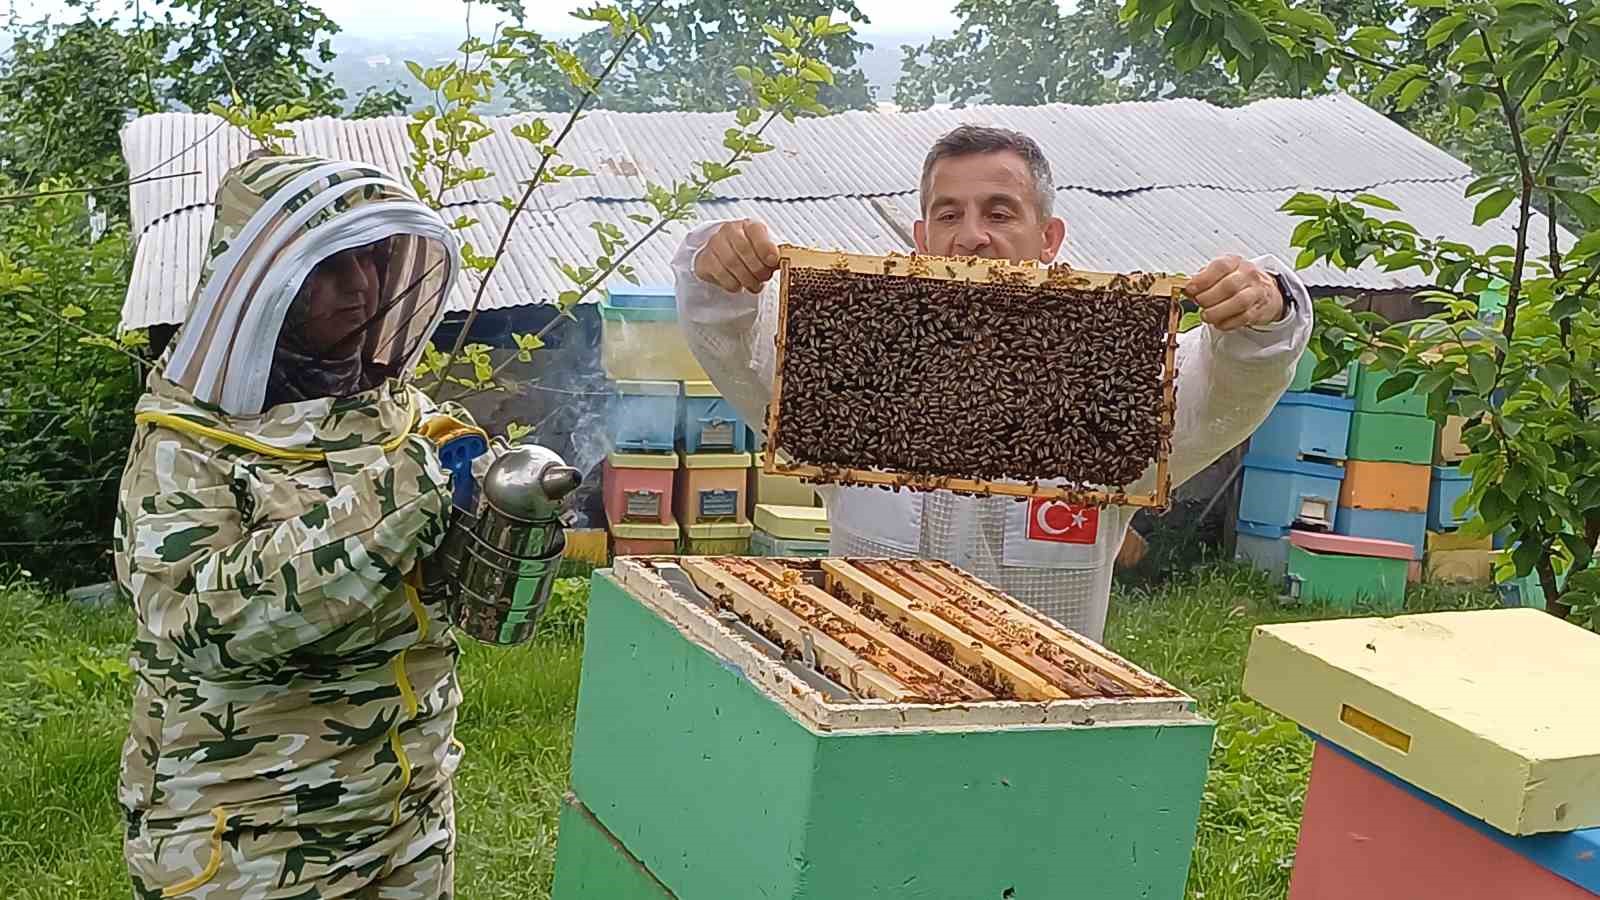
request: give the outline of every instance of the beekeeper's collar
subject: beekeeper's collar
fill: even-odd
[[[409,374],[445,312],[445,301],[459,269],[458,241],[441,217],[392,177],[359,163],[310,157],[266,156],[249,160],[229,172],[219,187],[208,257],[188,315],[162,370],[163,377],[191,393],[195,400],[235,417],[261,414],[270,370],[287,310],[317,262],[343,251],[389,238],[389,264],[369,347],[377,363]]]

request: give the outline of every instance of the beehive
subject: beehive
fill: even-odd
[[[781,252],[776,381],[768,415],[764,470],[823,482],[1060,498],[1086,503],[1166,506],[1170,482],[1166,466],[1175,408],[1175,354],[1181,280],[1168,276],[1103,274],[971,258],[868,256],[784,247]],[[1154,465],[1154,480],[1147,492],[1129,494],[1127,489]]]
[[[1269,625],[1255,630],[1242,686],[1249,697],[1297,723],[1317,741],[1288,900],[1420,900],[1579,900],[1600,897],[1600,729],[1593,714],[1593,697],[1600,688],[1600,637],[1535,610],[1501,609]]]
[[[1176,689],[945,563],[918,561],[673,557],[621,559],[593,579],[573,753],[572,796],[563,817],[554,900],[600,897],[718,900],[733,898],[1058,897],[1064,884],[1083,897],[1180,897],[1186,877],[1213,728]]]

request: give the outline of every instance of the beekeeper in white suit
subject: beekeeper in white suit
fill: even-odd
[[[831,554],[844,556],[940,558],[964,568],[1093,640],[1103,638],[1114,560],[1135,511],[1131,506],[1087,510],[1060,503],[856,487],[821,487],[832,525]],[[1169,463],[1175,487],[1248,438],[1287,388],[1312,330],[1311,302],[1300,280],[1276,259],[1225,255],[1211,262],[1188,282],[1185,292],[1202,308],[1204,324],[1180,336],[1178,355],[1177,414]],[[1054,187],[1049,165],[1035,141],[1014,131],[965,125],[940,138],[925,159],[920,185],[922,218],[914,226],[918,253],[1052,263],[1065,239],[1066,223],[1052,214]],[[679,315],[691,349],[718,388],[747,422],[763,423],[774,377],[776,292],[765,290],[780,262],[774,236],[758,221],[707,222],[690,232],[673,259]],[[1149,492],[1154,466],[1128,492]]]

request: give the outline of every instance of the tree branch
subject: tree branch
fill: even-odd
[[[632,28],[613,54],[600,74],[587,89],[574,107],[561,131],[550,145],[550,152],[543,154],[533,176],[529,181],[516,207],[512,212],[502,233],[489,267],[484,271],[467,316],[446,359],[445,369],[451,367],[462,348],[479,313],[488,281],[506,251],[514,226],[542,181],[551,160],[586,108],[637,37],[664,4],[666,0],[657,0],[640,19],[638,28]],[[438,386],[441,382],[437,379],[433,386]]]
[[[1506,349],[1497,351],[1496,383],[1501,379],[1514,332],[1523,279],[1523,273],[1530,236],[1528,232],[1535,181],[1528,153],[1521,134],[1519,107],[1513,105],[1503,76],[1499,70],[1499,64],[1486,31],[1480,25],[1479,33],[1483,43],[1487,60],[1496,73],[1496,80],[1491,90],[1499,100],[1508,125],[1522,181],[1519,209],[1518,239],[1507,297],[1503,332],[1506,342]]]
[[[160,180],[201,175],[198,170],[185,172],[141,177],[112,183],[86,187],[57,189],[0,196],[0,203],[14,202],[45,197],[87,193],[131,186]]]
[[[1387,63],[1355,52],[1343,47],[1333,47],[1336,52],[1352,61],[1361,63],[1381,70],[1388,73],[1400,71],[1401,67],[1391,63]]]
[[[30,304],[49,315],[57,319],[65,325],[90,337],[115,341],[107,336],[81,325],[41,302],[24,295],[17,295],[17,299]],[[130,359],[142,368],[148,365],[147,361],[118,345],[115,350]]]
[[[712,182],[708,181],[697,189],[694,197],[670,215],[663,215],[640,237],[636,240],[606,268],[597,274],[584,287],[572,304],[576,304],[599,288],[635,251],[665,228],[669,224],[680,220],[689,208],[707,198]],[[535,339],[540,341],[567,317],[568,311],[564,310],[536,333]],[[753,135],[758,139],[776,119],[782,115],[786,107],[772,110]],[[734,152],[723,165],[728,169],[748,159],[745,151],[741,149]],[[491,381],[516,360],[515,355],[491,371]],[[461,395],[451,399],[463,399]]]

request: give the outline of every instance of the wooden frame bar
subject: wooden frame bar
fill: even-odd
[[[912,603],[962,630],[973,640],[981,641],[1073,696],[1097,696],[1106,694],[1093,680],[1056,663],[1039,652],[1038,642],[1040,637],[1035,630],[1002,615],[979,615],[944,594],[955,593],[936,580],[922,574],[919,567],[905,565],[901,560],[859,561],[856,568],[897,592]],[[1126,691],[1118,684],[1115,696],[1125,695]]]
[[[881,643],[891,652],[940,681],[949,684],[966,694],[969,699],[982,700],[993,699],[993,694],[957,671],[929,655],[913,644],[819,588],[802,580],[793,587],[804,600],[836,617],[850,622],[867,637]],[[750,559],[745,561],[770,577],[781,580],[783,572],[794,571],[774,560],[766,559]]]
[[[1162,432],[1170,436],[1176,418],[1176,351],[1183,277],[1160,274],[1118,274],[1078,271],[1064,265],[1042,266],[966,257],[902,255],[873,256],[781,245],[779,302],[772,398],[767,411],[767,439],[761,467],[768,474],[796,476],[813,482],[954,491],[963,493],[1049,499],[1094,506],[1118,505],[1164,509],[1170,504],[1169,437],[1157,446],[1155,483],[1148,494],[1130,494],[1121,489],[1089,490],[1043,484],[903,473],[884,470],[810,465],[797,462],[780,453],[779,423],[789,306],[788,297],[791,267],[951,281],[1029,286],[1057,285],[1081,289],[1130,289],[1169,299],[1170,307],[1163,375]]]
[[[906,702],[916,699],[917,693],[897,678],[862,660],[855,652],[809,624],[732,573],[705,558],[685,558],[679,563],[700,590],[717,600],[729,603],[734,611],[755,625],[765,625],[796,647],[808,645],[814,647],[818,663],[838,670],[838,682],[860,694],[894,702]]]
[[[1065,655],[1074,658],[1089,672],[1099,676],[1090,680],[1098,682],[1102,679],[1114,681],[1138,696],[1162,696],[1177,695],[1176,690],[1113,656],[1097,645],[1058,625],[1031,615],[1027,609],[1012,602],[999,591],[965,573],[949,563],[941,560],[919,560],[919,567],[927,577],[935,578],[953,590],[963,592],[985,607],[1000,611],[1034,629],[1039,636]]]
[[[1043,676],[927,609],[922,605],[848,562],[837,560],[825,560],[822,565],[831,586],[840,588],[858,601],[869,605],[921,632],[948,643],[954,658],[966,665],[991,668],[1010,682],[1017,697],[1028,700],[1068,699],[1069,693],[1053,684]]]

